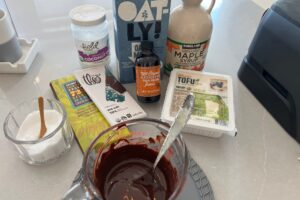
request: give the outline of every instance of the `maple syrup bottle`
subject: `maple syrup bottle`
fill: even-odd
[[[212,0],[208,10],[201,6],[202,0],[182,0],[182,4],[174,9],[170,15],[168,32],[167,49],[165,71],[169,75],[174,68],[184,69],[200,71],[204,68],[206,56],[208,51],[209,43],[211,37],[212,31],[212,20],[210,14],[215,4],[216,0]]]
[[[136,92],[138,100],[145,103],[150,103],[158,101],[160,98],[160,74],[161,76],[160,69],[161,71],[160,61],[159,57],[157,55],[153,53],[153,42],[151,41],[142,41],[141,44],[141,50],[137,56],[135,64],[136,78]]]

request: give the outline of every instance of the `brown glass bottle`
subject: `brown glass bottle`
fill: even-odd
[[[149,41],[142,41],[141,44],[141,50],[137,56],[135,64],[136,78],[136,91],[138,100],[145,103],[150,103],[158,101],[160,98],[160,65],[160,61],[159,57],[155,54],[153,52],[153,42]]]

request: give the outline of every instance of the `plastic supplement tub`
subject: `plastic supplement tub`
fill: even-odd
[[[77,48],[80,63],[83,68],[92,67],[102,65],[107,66],[110,62],[109,33],[108,32],[108,23],[106,17],[106,10],[102,7],[96,5],[90,4],[85,4],[74,8],[71,10],[69,14],[72,22],[71,27],[72,32],[76,48]]]

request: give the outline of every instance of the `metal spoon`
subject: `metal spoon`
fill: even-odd
[[[160,160],[181,132],[181,131],[185,126],[191,115],[194,105],[195,101],[195,97],[191,92],[186,98],[182,106],[179,110],[177,114],[173,123],[170,128],[166,138],[162,146],[154,163],[153,167],[153,171],[154,171],[158,164]]]

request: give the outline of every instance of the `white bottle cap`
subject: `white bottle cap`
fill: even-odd
[[[106,12],[104,8],[100,6],[91,4],[85,4],[74,8],[70,11],[69,15],[71,18],[73,24],[81,26],[90,26],[97,25],[105,21],[106,17]]]

